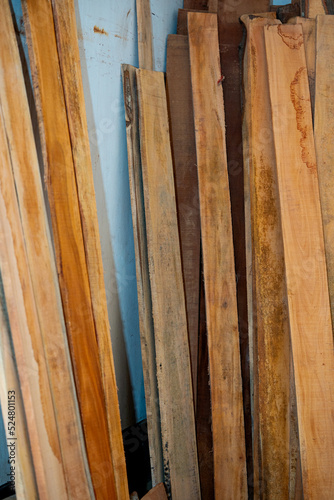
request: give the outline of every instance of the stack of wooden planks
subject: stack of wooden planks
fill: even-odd
[[[36,105],[43,157],[43,167],[52,224],[52,235],[50,232],[33,127],[26,88],[31,83],[25,81],[9,1],[5,0],[0,4],[0,258],[1,284],[1,346],[2,368],[1,401],[6,427],[15,458],[11,469],[12,481],[18,499],[127,499],[129,495],[108,319],[92,170],[89,146],[73,0],[54,0],[24,1],[23,5],[35,99],[31,106]]]
[[[267,1],[186,1],[178,16],[178,34],[168,36],[166,74],[155,71],[150,0],[137,0],[139,69],[124,63],[122,70],[129,176],[135,248],[140,330],[146,401],[152,488],[144,498],[182,500],[280,499],[330,500],[334,490],[333,312],[334,308],[333,192],[334,130],[334,19],[331,2],[309,1],[273,9]],[[15,466],[11,471],[18,499],[130,499],[128,486],[109,327],[73,0],[22,0],[35,99],[28,103],[29,80],[23,70],[9,0],[0,2],[0,400]],[[40,133],[32,121],[35,110]],[[37,142],[43,155],[39,162]]]
[[[178,16],[178,34],[168,36],[166,78],[154,71],[152,45],[144,43],[152,37],[149,5],[144,1],[137,10],[140,70],[123,64],[123,81],[133,222],[135,238],[138,294],[153,485],[163,481],[169,498],[238,499],[331,499],[333,492],[334,416],[333,381],[334,360],[332,318],[334,292],[331,194],[332,190],[334,58],[334,18],[314,3],[307,5],[309,17],[295,17],[306,9],[297,3],[274,10],[267,2],[239,2],[231,8],[227,2],[186,1]],[[238,53],[242,32],[239,17],[244,27],[242,59]]]

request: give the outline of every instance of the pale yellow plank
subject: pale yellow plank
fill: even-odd
[[[333,417],[334,413],[333,382],[334,365],[333,352],[333,341],[323,232],[312,124],[312,117],[302,27],[298,25],[284,25],[265,28],[265,35],[278,180],[281,214],[289,315],[297,401],[298,423],[304,495],[306,499],[330,499],[334,490],[333,457],[334,441]]]
[[[148,253],[152,296],[158,382],[166,485],[171,491],[173,500],[200,499],[200,492],[193,400],[185,302],[178,231],[172,161],[169,134],[164,74],[145,70],[137,70],[137,76],[140,116],[140,132]]]

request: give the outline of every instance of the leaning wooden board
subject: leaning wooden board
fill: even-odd
[[[52,8],[48,0],[26,0],[23,4],[24,18],[40,129],[51,215],[60,288],[68,336],[89,464],[96,498],[117,498],[110,444],[108,437],[108,425],[96,333],[92,308],[91,295],[82,230],[82,226],[65,101],[58,56]]]
[[[249,308],[252,315],[256,341],[253,351],[254,360],[252,369],[257,371],[254,383],[254,393],[256,413],[254,417],[254,433],[259,433],[260,457],[254,456],[255,461],[254,469],[260,468],[259,484],[254,484],[254,490],[266,498],[275,499],[289,498],[290,471],[289,466],[290,445],[289,424],[290,376],[290,347],[288,313],[286,303],[286,290],[282,234],[280,220],[278,191],[275,166],[275,154],[271,114],[264,35],[263,26],[280,24],[280,21],[251,16],[241,16],[248,32],[244,61],[244,90],[245,94],[244,139],[248,146],[244,153],[245,176],[248,170],[249,202],[248,210],[251,221],[247,226],[251,226],[250,242],[251,252],[247,255],[251,269],[251,283],[253,298]]]
[[[111,341],[103,268],[93,175],[91,159],[83,88],[75,13],[73,0],[52,0],[58,52],[70,134],[81,219],[92,304],[92,308],[95,325],[105,398],[112,460],[118,497],[125,500],[129,494],[119,408],[113,355]]]
[[[42,337],[40,329],[25,247],[23,234],[12,172],[12,168],[3,119],[1,111],[0,116],[0,157],[1,161],[0,178],[0,264],[6,302],[15,354],[26,416],[38,491],[41,499],[68,499],[57,429],[56,416],[54,410]]]
[[[298,422],[304,499],[330,499],[334,490],[333,457],[334,441],[333,420],[334,416],[333,379],[334,366],[332,329],[323,233],[318,180],[313,134],[311,108],[302,29],[300,25],[284,25],[265,28],[265,36],[277,169],[280,202],[291,339],[297,400]]]
[[[217,15],[191,12],[188,16],[188,26],[195,125],[200,204],[206,308],[208,335],[212,414],[215,493],[215,499],[247,498],[247,485],[244,428],[237,305],[232,230],[231,212],[225,143],[225,126],[223,94],[221,86],[217,84],[220,74]]]
[[[196,499],[200,498],[195,425],[185,302],[178,231],[172,159],[169,136],[168,117],[164,77],[162,73],[138,69],[137,77],[139,105],[140,135],[148,252],[156,349],[157,374],[158,380],[165,474],[165,483],[174,500],[189,498]]]
[[[7,0],[0,5],[0,24],[3,35],[0,41],[1,58],[0,95],[15,180],[15,186],[19,204],[27,254],[41,332],[43,339],[46,360],[57,418],[58,431],[68,489],[71,493],[82,494],[84,498],[89,498],[91,493],[90,475],[88,470],[86,452],[82,437],[81,421],[77,406],[77,398],[74,384],[58,284],[43,195],[39,167],[27,98],[15,33]],[[72,464],[76,463],[75,474]]]
[[[326,257],[332,317],[334,319],[334,251],[333,247],[334,241],[334,205],[333,198],[334,152],[333,143],[334,121],[334,106],[333,102],[334,94],[334,16],[318,16],[316,22],[316,74],[315,97],[315,113],[314,130],[316,154],[318,170],[320,195],[324,230]]]
[[[166,80],[172,150],[179,231],[181,247],[181,253],[185,292],[193,385],[194,399],[196,408],[199,323],[200,271],[200,224],[196,151],[191,83],[189,57],[189,46],[188,37],[179,35],[169,35],[167,41],[167,51]]]
[[[139,128],[139,117],[136,76],[136,68],[129,65],[122,65],[123,88],[125,108],[129,177],[131,204],[135,250],[140,333],[147,418],[148,435],[152,482],[153,486],[164,481],[161,435],[159,401],[153,319],[152,316],[152,306],[147,248],[146,226],[140,151]]]

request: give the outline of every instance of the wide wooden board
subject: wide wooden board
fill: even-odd
[[[334,106],[333,102],[334,94],[334,16],[318,16],[316,22],[316,71],[315,94],[315,109],[314,132],[317,164],[318,168],[319,184],[323,224],[324,230],[326,258],[332,318],[334,318],[334,251],[333,247],[334,241],[334,211],[333,192],[334,184],[333,180],[334,170],[334,149],[332,140],[334,129]]]
[[[231,213],[225,141],[225,126],[223,92],[218,82],[220,74],[217,15],[211,14],[189,12],[188,17],[188,26],[195,125],[200,201],[201,225],[208,338],[212,412],[215,494],[216,499],[247,498],[247,487],[245,445],[240,357],[238,321]]]
[[[289,467],[290,437],[289,433],[290,365],[290,346],[288,313],[286,303],[286,286],[284,272],[283,246],[275,165],[275,153],[272,126],[263,25],[280,24],[280,21],[242,16],[242,20],[247,28],[247,40],[244,61],[244,76],[243,81],[245,100],[244,124],[243,128],[245,177],[247,176],[248,195],[244,197],[249,201],[245,215],[250,222],[246,225],[247,247],[251,248],[247,255],[247,263],[250,268],[250,291],[249,312],[252,316],[253,326],[253,335],[257,337],[253,349],[254,397],[256,401],[254,405],[254,446],[260,443],[259,451],[254,456],[255,461],[254,470],[261,469],[256,475],[255,491],[257,496],[273,499],[289,498],[290,471]]]
[[[92,308],[91,294],[87,269],[80,211],[65,101],[58,56],[52,8],[48,0],[26,0],[23,4],[24,18],[40,129],[51,215],[60,288],[82,421],[89,465],[96,498],[116,498],[116,489],[110,445],[108,437],[108,425],[96,333]]]
[[[96,203],[93,174],[90,152],[85,105],[75,13],[73,0],[52,0],[58,52],[68,120],[77,188],[89,282],[91,294],[92,308],[96,332],[107,416],[112,460],[118,497],[125,500],[129,494],[119,408],[107,305]]]
[[[194,399],[196,408],[199,324],[200,246],[200,223],[197,166],[192,95],[189,56],[189,43],[187,37],[178,35],[169,35],[167,42],[167,54],[166,79],[172,152],[174,171],[175,186],[182,264],[185,292],[192,373]]]
[[[140,115],[140,132],[147,238],[154,324],[157,368],[165,474],[165,483],[174,500],[189,498],[200,499],[200,494],[194,413],[185,301],[177,220],[172,158],[170,144],[164,74],[138,69],[137,76]]]
[[[265,36],[274,137],[280,202],[290,327],[297,401],[298,423],[304,497],[310,499],[330,498],[334,490],[333,460],[334,438],[333,420],[334,416],[333,381],[334,362],[332,329],[319,190],[316,160],[315,156],[310,99],[302,27],[298,25],[284,25],[265,28]]]
[[[136,68],[129,65],[122,65],[123,88],[125,108],[125,115],[127,139],[128,161],[130,190],[132,217],[134,236],[139,314],[139,319],[145,395],[148,434],[152,481],[153,486],[164,480],[162,449],[160,420],[159,399],[157,380],[156,358],[151,293],[149,275],[145,214],[139,132],[139,117],[136,76]]]

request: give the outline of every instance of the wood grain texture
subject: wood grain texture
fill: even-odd
[[[316,42],[315,38],[316,34],[316,20],[314,19],[300,17],[296,17],[288,20],[288,24],[302,24],[307,68],[308,74],[312,114],[314,117],[315,84],[316,66]]]
[[[277,170],[280,202],[291,339],[294,365],[304,498],[311,499],[330,498],[334,489],[333,463],[334,435],[333,428],[334,406],[332,379],[334,367],[332,330],[319,191],[312,125],[312,119],[302,27],[298,26],[283,25],[265,28],[265,35]]]
[[[112,460],[118,497],[125,500],[129,494],[117,391],[114,363],[111,341],[103,267],[93,174],[90,152],[86,113],[79,52],[75,13],[73,0],[52,0],[58,52],[68,120],[77,188],[89,282],[91,295],[92,307],[98,346],[107,415]]]
[[[150,0],[136,0],[137,23],[138,41],[138,47],[139,67],[149,70],[154,70],[153,46],[153,42],[152,25],[151,15]]]
[[[142,499],[143,500],[167,500],[167,496],[165,488],[163,484],[164,483],[159,483],[145,495]]]
[[[43,499],[51,499],[68,498],[57,430],[56,417],[54,410],[43,343],[30,275],[16,194],[3,118],[1,110],[0,117],[0,157],[1,161],[0,178],[0,265],[10,325],[25,409],[39,497]]]
[[[136,76],[136,68],[129,65],[122,65],[123,86],[127,140],[128,160],[131,204],[135,250],[140,333],[143,369],[149,446],[152,481],[153,486],[163,481],[164,477],[160,421],[159,398],[157,380],[156,358],[151,293],[149,275],[145,214],[139,132],[139,118]]]
[[[221,86],[217,84],[220,74],[217,15],[201,13],[188,13],[188,25],[193,96],[200,199],[201,227],[208,336],[212,415],[215,494],[216,499],[247,498],[247,483],[243,410],[239,339],[231,213],[225,142],[225,126],[223,94]]]
[[[247,41],[244,62],[244,77],[245,107],[243,132],[246,146],[244,152],[245,177],[248,172],[249,200],[248,212],[250,221],[246,226],[250,228],[247,242],[251,249],[247,256],[249,260],[248,264],[251,268],[251,295],[253,300],[249,305],[253,320],[254,333],[256,337],[253,366],[256,373],[254,388],[255,407],[258,414],[254,420],[254,434],[259,434],[260,454],[255,465],[260,467],[260,484],[255,487],[262,498],[280,499],[289,497],[290,472],[289,467],[290,441],[289,416],[290,384],[290,345],[283,248],[275,164],[275,154],[272,124],[263,26],[277,24],[281,21],[241,16],[247,30]]]
[[[167,93],[171,139],[178,221],[181,247],[181,255],[185,292],[193,387],[194,399],[196,408],[199,323],[200,247],[200,223],[197,166],[192,95],[189,56],[189,45],[188,38],[178,35],[169,35],[167,42],[167,56],[166,75]]]
[[[232,219],[234,252],[236,277],[240,343],[244,409],[247,463],[247,470],[250,490],[248,494],[252,495],[252,431],[251,408],[250,379],[248,326],[246,269],[245,226],[243,168],[242,135],[242,111],[241,92],[240,88],[242,79],[241,68],[243,30],[239,19],[241,15],[269,12],[270,0],[241,0],[237,2],[223,0],[219,0],[218,7],[219,44],[221,67],[221,73],[224,77],[222,84],[224,94],[226,123],[226,147],[228,166]]]
[[[166,487],[171,490],[173,500],[189,498],[200,499],[200,494],[194,413],[185,301],[176,210],[175,192],[168,123],[167,105],[163,73],[157,73],[146,70],[137,70],[137,76],[140,116],[140,132],[147,238],[152,297],[161,421]]]
[[[319,181],[320,196],[324,231],[326,258],[332,318],[334,318],[334,253],[333,249],[334,237],[334,208],[333,197],[334,151],[332,138],[334,130],[334,117],[333,119],[334,107],[333,101],[334,95],[334,56],[333,52],[334,46],[334,16],[318,16],[316,22],[316,71],[315,94],[315,109],[314,132]]]
[[[197,440],[201,489],[202,500],[212,500],[214,497],[214,474],[213,451],[212,425],[211,408],[210,380],[209,373],[208,344],[205,303],[205,296],[203,270],[201,261],[200,309],[199,318],[199,335],[198,370],[197,393],[196,420]]]
[[[10,329],[9,321],[2,280],[0,275],[0,399],[4,420],[5,431],[8,429],[7,424],[13,422],[8,420],[8,413],[5,411],[8,406],[8,391],[15,391],[15,434],[18,438],[16,443],[15,470],[15,490],[17,500],[37,500],[38,496],[36,480],[33,464],[29,438],[20,385]]]
[[[6,1],[0,6],[2,31],[8,35],[1,37],[0,44],[1,57],[0,96],[15,181],[15,187],[18,199],[27,255],[39,322],[48,370],[54,406],[57,417],[57,426],[67,487],[70,495],[79,495],[90,499],[92,491],[85,448],[82,438],[81,424],[65,328],[52,247],[49,232],[37,156],[19,53],[9,7]]]
[[[77,391],[87,450],[87,454],[96,498],[117,498],[108,431],[108,425],[99,359],[99,354],[94,321],[82,229],[80,211],[64,95],[59,64],[52,8],[48,0],[26,0],[23,4],[24,16],[41,137],[50,207],[59,281]]]

